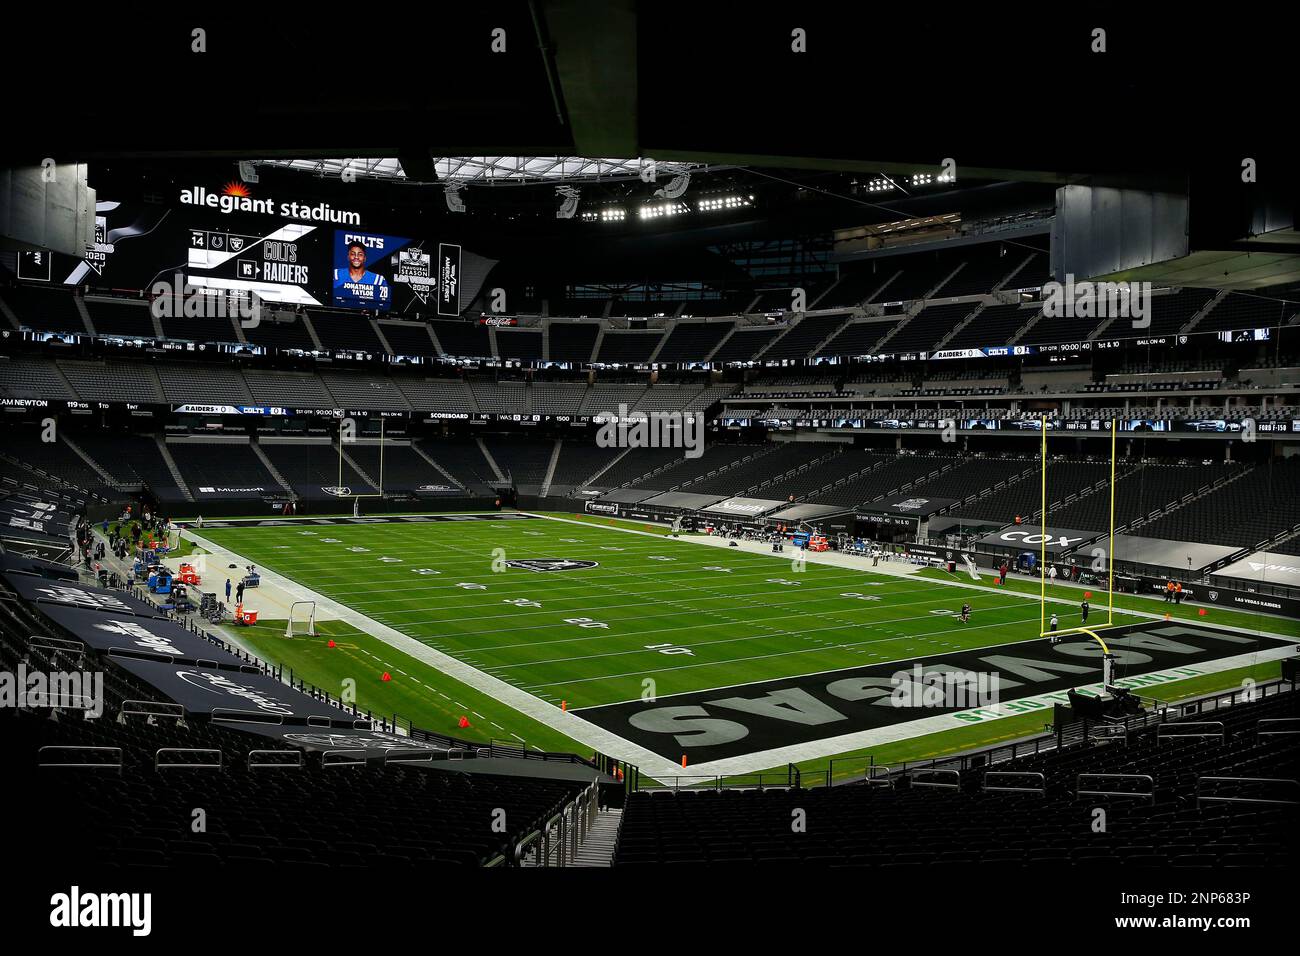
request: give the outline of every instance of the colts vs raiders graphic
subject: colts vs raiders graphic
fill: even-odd
[[[312,289],[318,281],[313,263],[321,261],[323,234],[316,225],[294,222],[270,226],[264,217],[223,214],[211,228],[190,227],[186,281],[197,287],[254,293],[265,301],[293,305],[321,305],[321,300]],[[248,197],[247,188],[232,183],[225,196]]]

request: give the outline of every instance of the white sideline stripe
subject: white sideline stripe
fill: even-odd
[[[432,648],[388,626],[375,621],[328,597],[303,587],[275,572],[263,569],[263,580],[271,580],[287,590],[295,589],[336,613],[341,620],[447,675],[495,699],[562,734],[602,753],[636,764],[656,779],[672,770],[677,765],[645,748],[624,739],[570,712],[562,711],[533,695]],[[210,551],[232,553],[190,530],[185,533]],[[511,734],[523,743],[523,738]]]

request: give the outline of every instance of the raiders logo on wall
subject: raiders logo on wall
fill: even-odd
[[[521,559],[507,561],[506,565],[510,567],[530,570],[540,572],[552,572],[588,569],[598,567],[598,562],[582,560],[562,559]]]

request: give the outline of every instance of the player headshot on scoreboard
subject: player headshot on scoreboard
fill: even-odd
[[[360,241],[352,240],[346,246],[346,267],[334,269],[333,286],[336,300],[343,300],[347,304],[384,307],[388,304],[389,288],[385,277],[366,268],[368,255],[367,249]]]

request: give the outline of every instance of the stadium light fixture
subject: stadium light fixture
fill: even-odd
[[[736,209],[751,205],[753,196],[746,197],[737,195],[727,195],[723,196],[712,196],[699,200],[696,204],[697,211],[708,212],[726,209]]]

